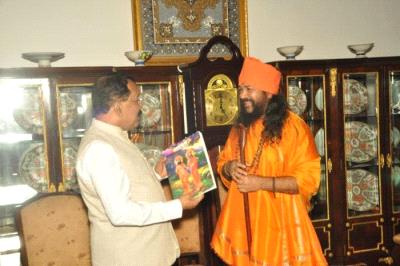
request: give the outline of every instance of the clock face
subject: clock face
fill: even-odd
[[[236,88],[233,87],[233,83],[231,79],[227,76],[223,74],[217,74],[210,79],[208,83],[207,88],[205,91],[205,97],[206,125],[207,127],[214,126],[221,126],[230,125],[234,122],[236,118],[238,113],[237,92]]]
[[[207,126],[219,126],[233,124],[233,123],[237,116],[238,111],[237,100],[237,94],[235,89],[219,89],[215,90],[209,90],[205,92],[206,114],[206,122]]]

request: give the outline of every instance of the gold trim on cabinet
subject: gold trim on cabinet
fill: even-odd
[[[388,265],[392,265],[394,262],[393,258],[390,256],[386,256],[388,257],[380,258],[379,258],[378,262],[380,263],[384,263]]]
[[[183,102],[184,92],[185,86],[183,78],[183,75],[179,75],[178,78],[178,86],[179,102],[181,106],[183,106]]]
[[[391,168],[392,166],[392,157],[390,153],[389,152],[386,156],[386,164],[388,168]]]
[[[46,167],[46,171],[47,175],[46,178],[48,182],[48,188],[49,192],[55,192],[55,186],[51,187],[51,183],[50,182],[51,178],[50,176],[48,147],[47,122],[46,118],[47,118],[46,108],[45,106],[44,97],[44,93],[46,93],[50,94],[50,80],[48,79],[38,79],[38,82],[40,82],[39,86],[37,87],[39,91],[40,103],[40,104],[42,108],[42,121],[43,123],[42,128],[44,129],[43,133],[45,152]],[[43,85],[47,86],[47,90],[43,91]],[[50,96],[51,95],[47,95],[49,100]],[[51,190],[54,189],[54,191]]]
[[[331,96],[334,97],[336,96],[337,82],[337,68],[332,68],[329,70],[330,78],[330,82]]]
[[[329,258],[332,258],[334,256],[332,252],[329,252],[328,255]]]
[[[380,154],[380,157],[379,164],[382,169],[385,165],[385,156],[382,154]]]
[[[351,251],[353,254],[366,252],[380,250],[383,245],[383,225],[380,225],[378,221],[367,221],[369,222],[365,222],[355,223],[351,224],[351,226],[347,226],[350,223],[346,223],[346,226],[348,228],[347,232],[347,236],[348,242],[347,250],[351,250]],[[381,241],[377,243],[375,248],[365,249],[355,250],[355,248],[354,247],[350,245],[351,240],[350,233],[354,228],[356,226],[362,225],[366,225],[367,224],[375,224],[378,229],[379,227],[380,231],[380,239]]]
[[[331,174],[333,168],[333,164],[331,158],[328,158],[327,167],[329,175],[330,174]]]
[[[384,223],[384,218],[382,217],[378,220],[382,223]]]
[[[315,226],[315,229],[320,228],[321,228],[324,233],[327,233],[328,239],[328,247],[323,250],[323,252],[325,256],[333,252],[330,251],[332,250],[331,247],[331,230],[330,232],[331,224],[329,223],[325,226]]]

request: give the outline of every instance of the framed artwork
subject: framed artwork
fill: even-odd
[[[247,0],[132,0],[132,11],[134,35],[134,50],[151,50],[153,55],[147,63],[153,65],[163,64],[163,65],[183,63],[188,63],[196,60],[201,49],[211,37],[218,35],[223,35],[230,38],[240,49],[243,55],[248,55],[247,10]],[[224,45],[217,45],[211,49],[211,56],[219,57],[222,56],[229,56],[229,50]]]

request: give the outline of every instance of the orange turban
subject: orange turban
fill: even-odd
[[[265,91],[275,95],[278,93],[280,84],[281,74],[278,70],[271,65],[266,64],[255,58],[251,57],[246,57],[243,64],[239,78],[239,85],[246,85],[256,89]]]

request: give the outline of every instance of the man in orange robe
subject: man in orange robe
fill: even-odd
[[[245,163],[239,162],[239,126],[233,127],[218,160],[217,168],[223,182],[229,190],[212,239],[211,245],[214,250],[227,264],[243,266],[248,265],[266,265],[270,266],[281,265],[328,265],[321,250],[320,244],[308,214],[309,200],[318,190],[320,179],[320,158],[317,152],[312,134],[306,123],[299,117],[287,109],[285,97],[278,94],[281,75],[275,68],[254,58],[246,57],[239,78],[239,95],[241,106],[239,122],[246,127],[246,142],[244,152]],[[246,222],[243,197],[243,192],[248,193],[251,239],[250,255],[246,233]]]

